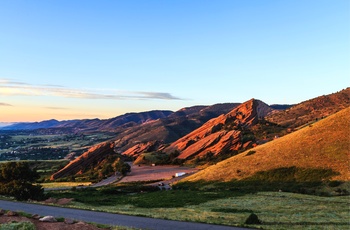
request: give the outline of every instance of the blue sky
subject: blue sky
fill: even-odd
[[[14,1],[0,1],[0,122],[27,121],[36,121],[54,118],[61,120],[80,118],[110,118],[124,113],[160,109],[178,110],[183,107],[228,102],[243,102],[252,98],[257,98],[269,104],[286,104],[297,103],[314,97],[339,91],[349,86],[350,67],[350,1],[346,0],[224,0],[213,1],[197,0],[138,1],[134,0],[122,1],[61,1]]]

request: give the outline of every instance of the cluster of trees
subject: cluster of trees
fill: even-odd
[[[105,177],[115,173],[119,173],[124,176],[131,171],[131,169],[130,165],[122,160],[121,158],[117,157],[109,157],[103,165],[99,171],[99,179],[103,179]]]
[[[40,200],[44,198],[44,192],[43,188],[39,185],[32,184],[39,178],[39,174],[34,170],[30,168],[28,163],[24,162],[8,162],[0,165],[0,194],[14,197],[18,200],[26,200],[31,199],[36,200]]]
[[[72,176],[56,180],[59,181],[84,181],[97,182],[114,174],[118,174],[118,173],[123,176],[124,176],[131,171],[131,168],[129,164],[125,162],[124,161],[119,155],[115,154],[110,154],[112,155],[106,156],[103,160],[94,162],[87,168],[82,168],[80,173]]]

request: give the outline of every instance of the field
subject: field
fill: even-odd
[[[11,131],[13,132],[0,131],[0,160],[50,160],[63,159],[68,153],[74,152],[76,157],[80,155],[90,147],[101,142],[105,141],[114,137],[114,134],[101,132],[97,133],[85,134],[81,133],[77,134],[58,134],[38,135],[34,135],[28,131]]]
[[[199,190],[195,189],[189,190],[178,189],[169,191],[147,191],[147,188],[141,184],[134,184],[131,188],[125,185],[114,187],[113,186],[97,189],[83,189],[80,191],[53,191],[48,194],[57,198],[64,197],[70,197],[75,199],[68,207],[103,211],[108,212],[176,220],[201,222],[218,224],[240,226],[246,226],[244,223],[250,213],[255,213],[263,223],[259,225],[251,225],[248,227],[253,227],[267,229],[348,229],[349,225],[349,207],[350,203],[349,196],[323,197],[317,196],[284,192],[272,192],[266,191],[249,193],[240,191],[228,190],[219,190],[213,189]],[[141,194],[138,192],[144,190]]]

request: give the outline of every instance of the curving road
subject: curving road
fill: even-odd
[[[10,210],[15,211],[23,211],[29,213],[33,213],[41,215],[41,216],[50,215],[57,217],[64,217],[87,222],[91,222],[110,225],[115,225],[146,229],[161,230],[165,229],[170,230],[242,230],[247,228],[242,228],[226,226],[206,224],[199,223],[185,222],[166,220],[149,218],[116,214],[83,210],[48,206],[36,204],[31,204],[18,202],[6,201],[0,200],[0,209]]]

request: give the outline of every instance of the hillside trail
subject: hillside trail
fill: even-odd
[[[111,184],[121,179],[123,177],[120,175],[113,175],[96,183],[89,186],[90,187],[99,187]]]

